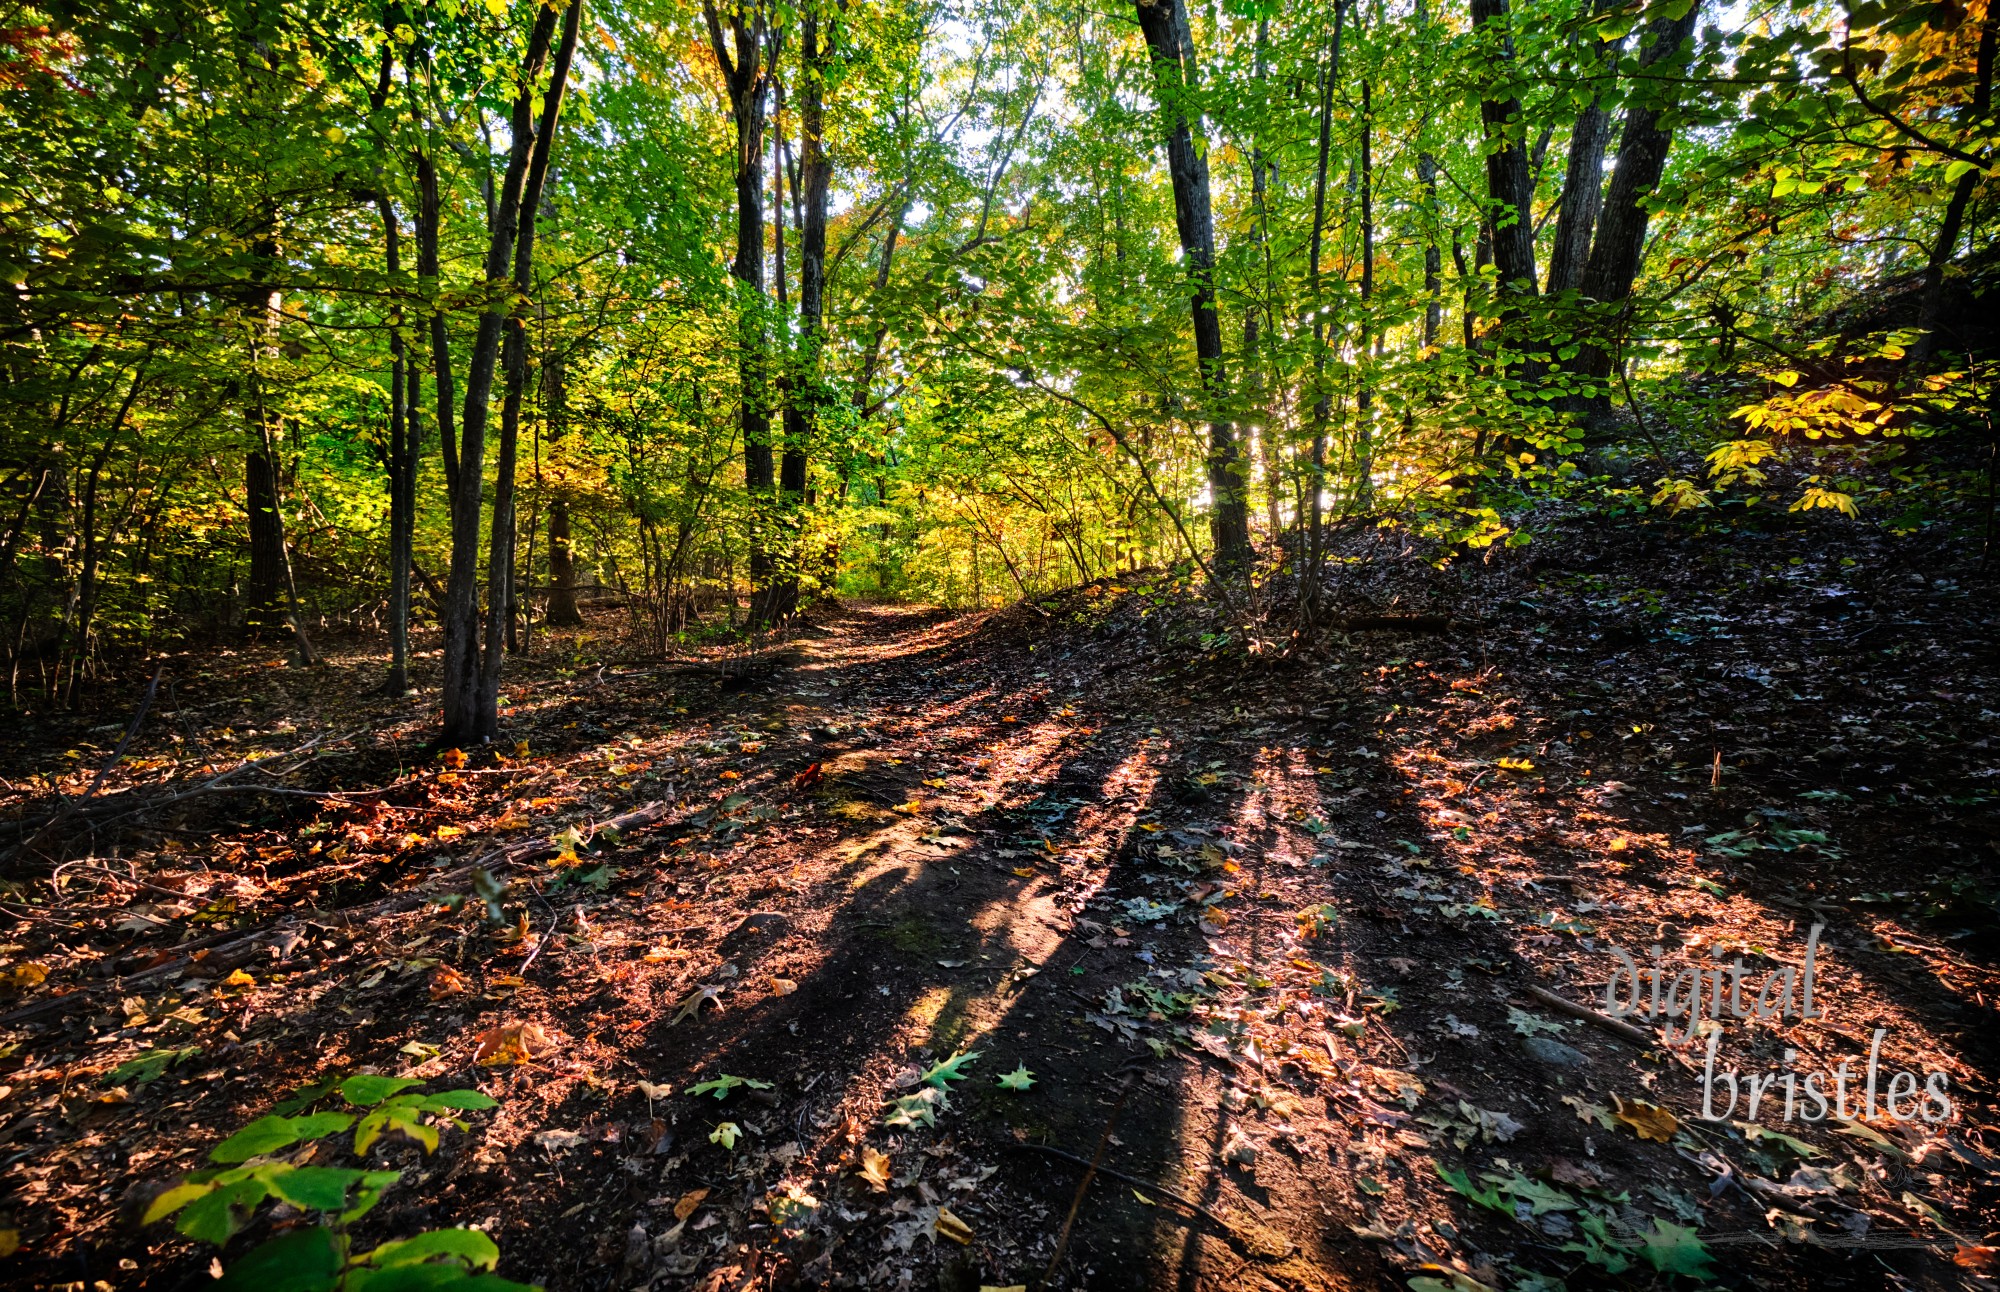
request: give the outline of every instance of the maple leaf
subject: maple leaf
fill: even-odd
[[[966,1075],[962,1070],[963,1066],[978,1059],[981,1052],[969,1051],[960,1053],[935,1065],[921,1076],[922,1083],[943,1090],[949,1090],[947,1082],[964,1079]]]
[[[698,987],[685,998],[668,1024],[669,1028],[677,1026],[695,1016],[704,1001],[710,1002],[721,1008],[719,997],[722,988],[716,986],[703,985]]]
[[[439,752],[438,761],[446,767],[452,770],[460,770],[466,766],[468,759],[466,754],[461,750],[454,748]]]
[[[891,1177],[891,1164],[888,1155],[870,1147],[863,1147],[861,1154],[861,1165],[856,1174],[869,1183],[874,1192],[887,1192]]]
[[[1657,1271],[1703,1281],[1712,1280],[1716,1275],[1709,1252],[1693,1229],[1655,1218],[1652,1231],[1645,1239],[1642,1255]]]
[[[999,1087],[1015,1091],[1026,1091],[1034,1084],[1036,1079],[1024,1063],[1014,1070],[999,1077],[997,1083]]]
[[[494,1067],[525,1064],[533,1061],[536,1051],[552,1048],[543,1031],[538,1025],[529,1023],[498,1026],[478,1034],[474,1060],[482,1066]]]
[[[1665,1143],[1669,1141],[1679,1126],[1677,1118],[1668,1110],[1639,1100],[1627,1101],[1614,1093],[1615,1119],[1631,1127],[1639,1138]]]

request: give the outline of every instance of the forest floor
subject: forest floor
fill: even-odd
[[[612,616],[511,663],[501,752],[434,751],[429,701],[378,695],[379,642],[331,642],[326,666],[295,670],[275,647],[173,658],[141,730],[89,797],[141,691],[96,715],[23,718],[0,743],[0,805],[34,846],[12,846],[0,1009],[0,1282],[90,1290],[203,1286],[215,1251],[133,1219],[159,1190],[300,1085],[361,1070],[480,1089],[498,1101],[430,1153],[387,1135],[368,1158],[406,1173],[355,1232],[363,1244],[441,1225],[478,1225],[500,1241],[502,1274],[554,1288],[1001,1287],[1036,1283],[1061,1248],[1051,1287],[1540,1289],[1558,1286],[1993,1287],[2000,1197],[1995,626],[1991,597],[1966,595],[1942,549],[1873,532],[1784,523],[1765,533],[1586,523],[1441,573],[1385,530],[1346,540],[1331,629],[1314,645],[1227,631],[1224,612],[1140,573],[984,615],[865,603],[823,609],[781,643],[664,666],[619,659]],[[1677,1044],[1641,1016],[1622,1033],[1549,1002],[1550,994],[1602,1012],[1620,948],[1643,968],[1741,964],[1743,1005],[1812,971],[1816,1018],[1736,1018],[1725,971],[1714,1071],[1758,1075],[1761,1107],[1706,1079],[1708,1028]],[[221,1262],[299,1217],[283,1207],[253,1222]],[[1809,1121],[1808,1072],[1851,1116]]]

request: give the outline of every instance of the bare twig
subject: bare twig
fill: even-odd
[[[1137,1077],[1137,1073],[1128,1073],[1118,1090],[1117,1097],[1107,1118],[1093,1157],[1088,1162],[1082,1179],[1079,1183],[1042,1280],[1045,1286],[1051,1283],[1062,1260],[1082,1201],[1092,1181],[1099,1172],[1118,1115]]]
[[[122,758],[148,712],[157,692],[165,668],[162,664],[157,666],[135,714],[113,751],[84,792],[75,799],[66,801],[60,811],[32,837],[19,846],[21,851],[32,850],[49,834],[65,822],[96,795],[110,772]]]
[[[1536,1000],[1571,1017],[1590,1022],[1628,1041],[1645,1048],[1658,1049],[1662,1043],[1658,1038],[1637,1027],[1571,1001],[1552,991],[1537,985],[1530,984],[1524,989]]]

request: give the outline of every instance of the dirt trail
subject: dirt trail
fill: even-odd
[[[163,989],[17,1028],[5,1127],[23,1268],[37,1279],[158,1288],[204,1282],[209,1249],[120,1226],[118,1200],[197,1164],[206,1147],[310,1077],[365,1068],[482,1088],[501,1104],[430,1157],[391,1139],[372,1158],[408,1172],[363,1236],[476,1223],[501,1241],[503,1274],[556,1288],[999,1287],[1036,1281],[1048,1265],[1088,1158],[1105,1149],[1056,1273],[1057,1287],[1182,1288],[1397,1286],[1427,1265],[1446,1288],[1529,1287],[1556,1275],[1644,1282],[1671,1271],[1867,1287],[1886,1261],[1925,1283],[1979,1223],[1941,1235],[1920,1208],[1951,1212],[1983,1156],[1970,1121],[1951,1134],[1882,1120],[1842,1137],[1816,1125],[1698,1123],[1698,1055],[1632,1043],[1546,1008],[1530,988],[1590,1000],[1619,946],[1793,961],[1825,897],[1800,900],[1684,844],[1688,774],[1600,758],[1594,775],[1546,730],[1560,681],[1462,655],[1450,640],[1368,636],[1311,665],[1213,662],[1167,646],[1131,580],[989,617],[860,604],[826,616],[768,664],[685,676],[525,665],[509,720],[531,750],[498,766],[405,772],[398,794],[329,805],[328,825],[269,818],[236,826],[263,864],[259,883],[151,856],[155,884],[261,919],[288,908],[306,937],[282,958],[261,947],[247,987],[195,964]],[[1938,1020],[1955,1005],[1883,969],[1867,928],[1838,920],[1819,942],[1820,990],[1841,1018],[1813,1029],[1728,1025],[1733,1061],[1829,1067],[1879,1024],[1896,1068],[1947,1067],[1957,1090],[1986,1090],[1991,1055]],[[505,841],[571,825],[576,851],[514,870],[504,937],[482,928],[480,902],[399,910],[354,926],[340,908],[402,890]],[[54,987],[88,984],[94,939],[32,932]],[[116,1064],[169,1044],[196,1050],[151,1083],[103,1094]],[[367,700],[375,750],[408,750],[425,716]],[[589,826],[649,801],[668,805],[658,824],[591,840]],[[1940,976],[1971,1003],[1988,971],[1939,947]],[[474,1057],[498,1035],[524,1038],[531,1063],[488,1067]],[[725,1075],[766,1083],[690,1094]],[[356,694],[336,671],[322,695]]]

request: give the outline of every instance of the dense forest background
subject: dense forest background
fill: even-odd
[[[815,596],[858,593],[981,606],[1147,564],[1169,564],[1311,618],[1334,526],[1409,526],[1461,556],[1531,540],[1539,506],[1732,518],[1793,510],[1979,533],[1991,517],[1992,13],[1978,5],[1561,1],[1281,5],[695,4],[319,3],[15,4],[0,27],[0,383],[0,639],[13,706],[66,705],[122,660],[243,630],[290,636],[302,660],[327,625],[387,632],[395,689],[407,684],[410,624],[443,628],[445,725],[454,742],[493,735],[501,660],[593,600],[617,606],[648,649],[781,621]]]

